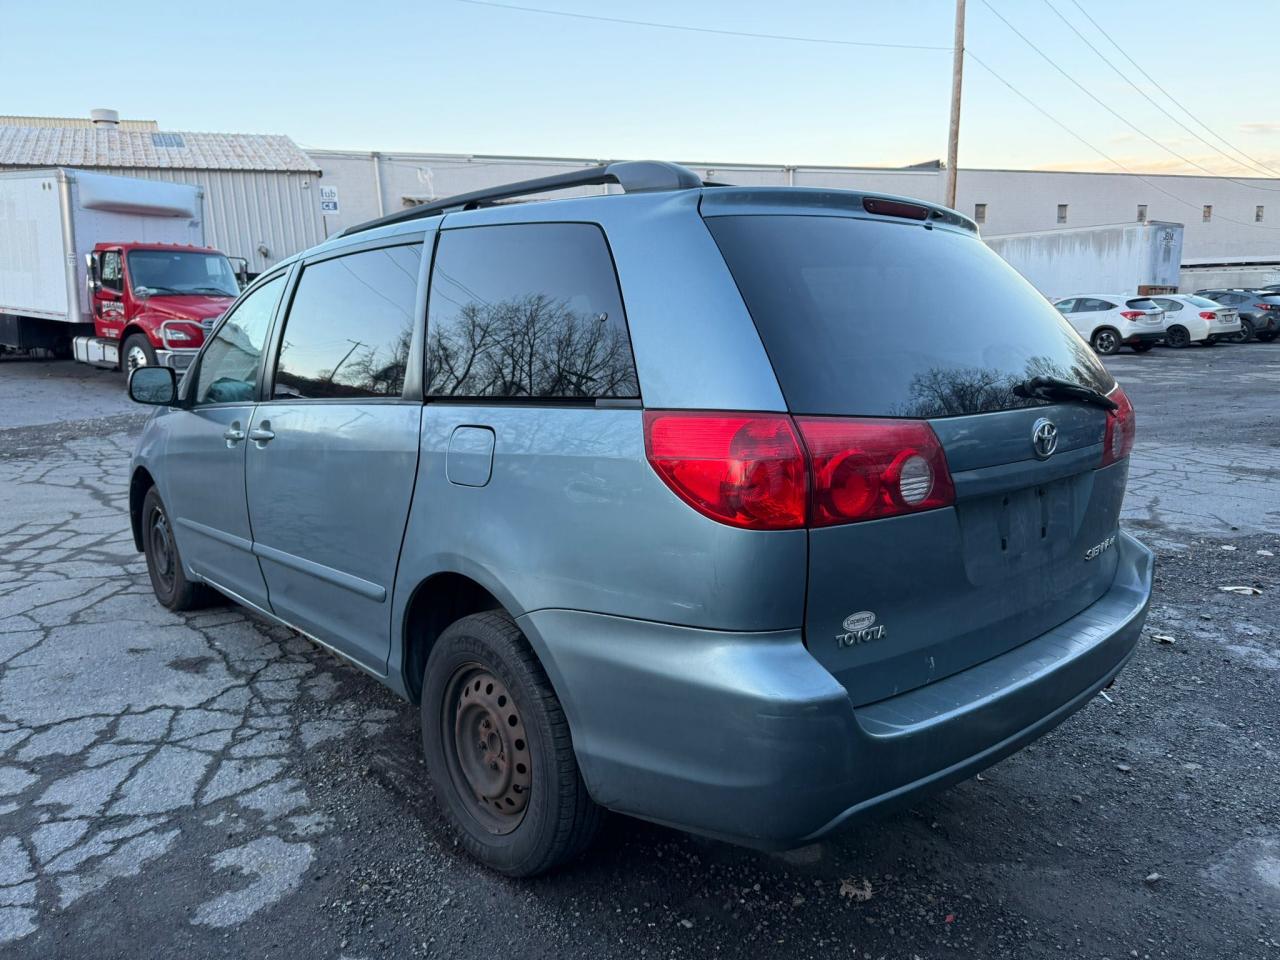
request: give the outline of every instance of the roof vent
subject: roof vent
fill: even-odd
[[[118,111],[112,109],[102,108],[95,108],[90,111],[90,120],[96,126],[113,127],[117,127],[120,121]]]

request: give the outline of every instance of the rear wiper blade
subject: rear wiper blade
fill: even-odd
[[[1014,393],[1020,397],[1052,401],[1059,400],[1077,400],[1097,406],[1109,411],[1118,410],[1118,405],[1104,394],[1092,388],[1066,380],[1045,376],[1035,376],[1014,386]]]

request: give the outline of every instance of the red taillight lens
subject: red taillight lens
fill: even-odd
[[[1254,307],[1265,311],[1276,310],[1280,310],[1280,305],[1277,305],[1265,303],[1257,303]]]
[[[1107,414],[1103,456],[1101,466],[1107,466],[1120,460],[1129,455],[1133,447],[1135,436],[1135,415],[1133,407],[1122,389],[1118,386],[1108,395],[1119,407]]]
[[[938,508],[954,503],[954,489],[942,448],[929,424],[920,421],[800,417],[795,419],[808,452],[812,470],[810,525],[816,527],[855,522]]]
[[[783,414],[751,414],[645,411],[644,422],[647,456],[654,469],[674,492],[701,513],[724,524],[751,529],[770,530],[799,528],[805,525],[808,481],[806,464],[790,418]]]
[[[1218,317],[1216,313],[1208,311],[1203,311],[1199,313],[1199,318],[1209,321],[1214,321],[1218,319]]]
[[[1130,310],[1121,311],[1121,316],[1126,319],[1131,321],[1139,319],[1145,315],[1143,311]]]

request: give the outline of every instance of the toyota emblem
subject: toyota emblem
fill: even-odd
[[[1046,418],[1039,418],[1034,423],[1032,433],[1033,447],[1036,457],[1043,460],[1048,458],[1055,452],[1058,442],[1058,430],[1055,424]]]

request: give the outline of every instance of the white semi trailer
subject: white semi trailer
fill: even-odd
[[[1178,292],[1184,227],[1180,223],[1151,221],[1147,222],[1052,230],[984,237],[985,242],[1048,298],[1055,299],[1082,293],[1111,293],[1119,295],[1149,295]]]

